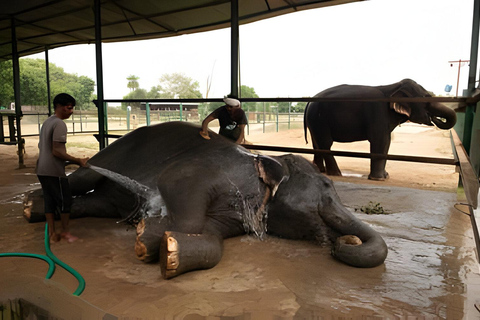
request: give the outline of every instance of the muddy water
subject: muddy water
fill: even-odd
[[[51,249],[59,258],[79,271],[86,280],[86,288],[81,298],[111,314],[123,317],[146,319],[251,319],[363,319],[376,318],[395,319],[474,319],[466,315],[472,314],[475,290],[480,282],[475,256],[469,217],[453,207],[458,201],[456,193],[425,191],[405,188],[379,187],[345,183],[336,183],[337,190],[343,202],[352,212],[371,201],[380,203],[391,214],[385,215],[367,215],[357,212],[360,217],[383,235],[389,248],[389,254],[384,265],[370,269],[355,269],[333,260],[329,252],[329,248],[306,242],[285,240],[267,236],[263,241],[249,235],[226,240],[223,260],[213,269],[189,273],[168,281],[161,279],[159,268],[156,264],[144,264],[136,259],[133,250],[135,231],[107,219],[81,219],[72,221],[71,228],[82,239],[72,244],[58,242]],[[43,254],[43,223],[29,224],[22,218],[22,192],[0,198],[0,252],[26,252]],[[0,300],[10,293],[20,293],[29,286],[22,274],[44,276],[47,268],[41,262],[10,259],[0,259]],[[76,289],[77,281],[67,273],[58,269],[51,281],[62,287],[68,295]],[[24,187],[28,190],[31,181],[25,181]]]

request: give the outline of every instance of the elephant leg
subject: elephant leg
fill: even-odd
[[[317,166],[320,171],[328,175],[333,176],[341,176],[342,174],[339,167],[338,168],[337,162],[333,156],[328,154],[314,154],[313,161]],[[314,149],[328,150],[332,147],[333,141],[329,133],[325,132],[312,132],[311,135]],[[315,136],[322,137],[317,139],[316,140]],[[325,161],[325,167],[324,163]]]
[[[219,236],[211,234],[189,234],[178,232],[173,232],[167,231],[163,236],[160,247],[160,266],[162,275],[164,279],[169,279],[189,271],[205,269],[211,268],[218,264],[221,259],[223,251],[223,239]]]
[[[160,244],[164,234],[167,229],[171,229],[171,225],[169,222],[167,217],[151,217],[142,219],[137,225],[136,229],[137,235],[135,243],[135,252],[138,259],[146,263],[149,263],[158,261],[160,257]]]
[[[326,171],[326,169],[324,163],[324,158],[322,154],[315,154],[314,157],[314,164],[319,168],[320,172],[325,173]],[[312,136],[313,144],[313,146],[315,150],[320,149],[315,142],[315,141]]]
[[[387,160],[382,158],[372,158],[370,166],[370,173],[368,179],[372,180],[383,181],[389,178],[388,172],[385,169]],[[388,134],[384,135],[380,134],[381,138],[370,141],[370,153],[375,154],[387,155],[391,140],[391,136],[389,132]]]
[[[327,175],[338,176],[342,176],[341,170],[340,170],[336,161],[333,155],[323,154],[324,155],[319,154],[315,154],[314,159],[314,163],[319,167],[320,171],[326,173]],[[313,139],[314,148],[322,150],[330,150],[333,144],[333,140],[329,139],[320,143],[318,143]],[[325,163],[325,167],[323,167],[323,160]]]

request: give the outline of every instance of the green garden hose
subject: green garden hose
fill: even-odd
[[[60,260],[54,255],[50,249],[50,243],[48,233],[48,223],[46,223],[45,230],[45,248],[47,256],[57,264],[63,268],[70,273],[78,280],[79,284],[76,290],[73,294],[73,295],[78,296],[84,291],[85,287],[85,281],[83,277],[75,270]]]
[[[50,243],[48,233],[48,222],[45,227],[45,244],[46,256],[37,254],[25,253],[0,253],[0,257],[21,257],[34,258],[43,260],[49,264],[49,268],[45,279],[50,279],[53,275],[55,271],[55,264],[57,264],[63,268],[70,273],[78,280],[79,284],[76,290],[72,295],[78,296],[84,291],[85,287],[85,281],[83,277],[75,270],[60,260],[54,255],[50,249]]]
[[[49,268],[46,277],[46,279],[50,279],[53,275],[55,271],[55,264],[53,260],[48,257],[44,255],[33,254],[29,253],[0,253],[0,257],[21,257],[34,258],[43,260],[49,264]]]

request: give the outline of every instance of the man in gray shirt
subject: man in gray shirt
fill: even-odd
[[[81,166],[86,166],[89,158],[76,158],[66,153],[67,127],[63,120],[68,119],[71,115],[76,102],[73,97],[65,93],[61,93],[54,98],[54,114],[45,121],[42,126],[39,139],[39,155],[36,168],[36,173],[42,187],[45,205],[45,214],[48,225],[48,231],[51,242],[56,242],[63,238],[69,242],[72,242],[78,239],[69,232],[69,217],[72,197],[65,171],[65,162],[67,161],[75,163]],[[62,231],[59,235],[55,231],[55,223],[54,219],[56,210],[60,212],[60,218],[62,227]]]

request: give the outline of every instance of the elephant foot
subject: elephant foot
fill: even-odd
[[[143,218],[137,225],[136,229],[137,235],[135,243],[135,251],[136,255],[139,260],[144,261],[146,256],[147,256],[147,249],[145,245],[141,239],[142,234],[144,233],[145,227],[145,222]]]
[[[29,193],[23,202],[24,208],[23,217],[30,223],[41,222],[45,221],[43,192],[40,188]]]
[[[361,239],[354,235],[346,235],[344,236],[338,237],[336,241],[340,244],[343,245],[355,245],[353,246],[361,245],[362,243]]]
[[[166,231],[163,237],[160,246],[160,266],[162,275],[164,279],[170,279],[186,272],[196,270],[212,268],[219,262],[222,256],[223,247],[223,243],[222,239],[214,235],[202,234],[187,234],[185,233]]]
[[[389,179],[389,175],[386,171],[385,174],[382,176],[375,176],[371,174],[368,177],[369,180],[380,181],[384,181],[388,179]]]
[[[326,174],[330,176],[342,176],[342,173],[339,171],[331,171],[333,172],[327,171]]]
[[[151,228],[147,229],[145,219],[141,219],[137,225],[136,230],[137,235],[135,243],[135,253],[138,259],[146,263],[156,262],[159,258],[159,248],[161,237]]]

